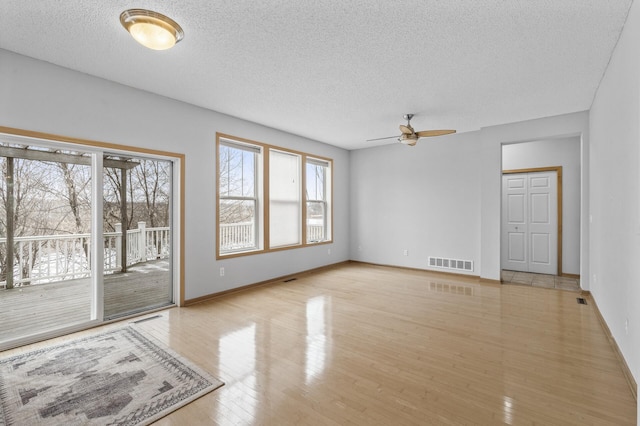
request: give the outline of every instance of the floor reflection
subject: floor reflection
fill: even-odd
[[[319,296],[308,300],[306,307],[306,320],[307,326],[306,347],[305,370],[305,382],[308,386],[316,378],[323,373],[327,363],[328,341],[330,334],[327,329],[330,327],[327,321],[327,314],[330,314],[328,299],[324,296]]]
[[[503,395],[503,422],[510,425],[514,423],[515,401],[511,398]]]
[[[233,424],[251,424],[255,421],[257,396],[255,391],[256,387],[256,325],[253,324],[225,335],[220,339],[219,350],[220,370],[232,372],[235,379],[226,384],[225,391],[220,393],[220,402],[222,407],[236,407],[232,410],[235,415]],[[229,410],[222,409],[217,411],[220,417],[218,421],[221,425],[229,421]],[[239,411],[237,407],[243,407]]]

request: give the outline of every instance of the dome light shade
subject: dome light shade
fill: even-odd
[[[183,38],[184,33],[181,27],[173,20],[159,13],[142,9],[131,9],[123,12],[120,16],[120,21],[124,27],[132,36],[137,42],[148,48],[155,50],[165,50],[172,47]]]
[[[406,145],[413,146],[415,146],[419,138],[415,133],[409,134],[405,134],[403,133],[398,139],[398,141]]]

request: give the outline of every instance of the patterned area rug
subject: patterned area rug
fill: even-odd
[[[0,358],[0,426],[29,425],[146,425],[166,415],[180,407],[223,385],[221,381],[214,378],[168,348],[146,337],[131,325],[107,332],[14,356]]]

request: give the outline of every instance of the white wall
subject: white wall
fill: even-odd
[[[562,214],[562,273],[580,274],[580,193],[581,189],[580,170],[580,139],[576,137],[570,137],[502,145],[502,168],[508,170],[555,166],[562,166],[562,193],[563,197]]]
[[[591,291],[601,312],[638,383],[640,379],[640,159],[640,3],[633,2],[623,31],[596,95],[590,114],[591,156],[591,196],[590,211],[592,218],[590,246],[592,254],[590,268],[592,282]],[[628,330],[624,325],[628,319]]]
[[[549,139],[560,137],[579,137],[581,142],[581,211],[580,264],[581,287],[586,290],[590,289],[587,268],[589,264],[589,242],[588,209],[589,195],[588,191],[589,161],[589,151],[588,112],[578,112],[570,114],[530,120],[521,122],[483,128],[481,132],[481,143],[483,148],[481,154],[482,169],[480,178],[482,195],[481,218],[481,269],[483,278],[499,280],[500,272],[501,171],[501,153],[503,144]]]
[[[500,235],[502,144],[571,137],[580,141],[580,156],[582,164],[588,164],[588,116],[587,111],[564,115],[484,128],[479,131],[421,140],[414,148],[396,144],[351,152],[351,259],[369,262],[427,269],[427,256],[440,256],[475,261],[474,274],[490,280],[500,280]],[[584,183],[581,188],[580,272],[584,276],[588,263],[588,227],[586,219],[588,196]],[[587,182],[588,167],[581,167],[581,181]],[[588,278],[580,280],[583,288],[588,289]],[[409,249],[409,256],[403,256],[403,249]]]
[[[478,178],[480,165],[477,160],[479,155],[478,132],[473,132],[421,140],[413,148],[399,143],[374,148],[351,151],[351,258],[355,260],[423,269],[428,269],[428,256],[435,256],[477,261],[480,257],[479,231],[480,190]],[[472,271],[472,275],[479,275],[478,271]],[[408,250],[408,256],[404,256],[404,250]]]
[[[341,149],[162,97],[5,51],[0,49],[0,126],[11,127],[99,141],[181,153],[186,154],[185,257],[185,298],[190,299],[349,259],[349,211],[348,206],[349,152]],[[216,261],[215,256],[216,233],[215,228],[215,135],[217,131],[334,159],[334,244]],[[220,266],[225,266],[225,277],[219,277]],[[331,256],[326,253],[331,247]]]

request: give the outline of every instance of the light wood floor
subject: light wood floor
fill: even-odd
[[[295,281],[271,284],[228,295],[185,308],[174,308],[154,314],[161,316],[136,325],[227,383],[223,387],[158,421],[159,425],[472,425],[522,424],[533,425],[636,425],[636,403],[622,373],[622,369],[591,304],[579,305],[574,292],[524,286],[480,285],[474,279],[455,278],[424,272],[350,263],[316,273],[299,276]]]

